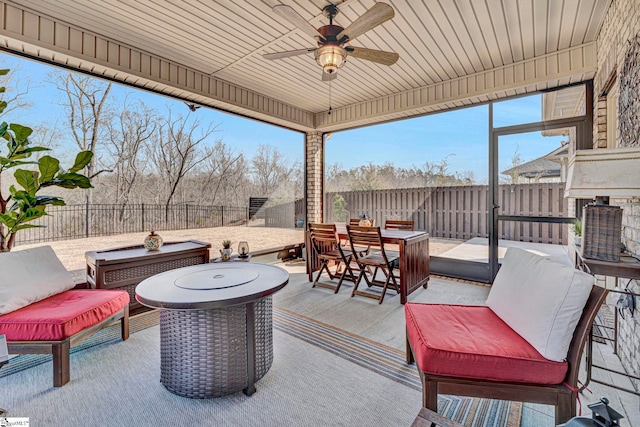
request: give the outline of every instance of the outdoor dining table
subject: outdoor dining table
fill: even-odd
[[[406,304],[408,295],[421,287],[427,288],[430,273],[429,266],[429,234],[424,231],[412,231],[381,228],[381,235],[384,244],[396,244],[399,248],[400,295],[400,304]],[[308,257],[309,261],[308,266],[308,271],[309,279],[311,282],[313,273],[319,269],[321,264],[311,249],[311,245],[306,245],[309,250]],[[348,236],[345,224],[336,223],[336,229],[339,239],[348,241]]]

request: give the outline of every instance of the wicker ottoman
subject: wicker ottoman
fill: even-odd
[[[281,268],[269,265],[249,263],[204,264],[169,271],[146,279],[136,289],[136,299],[141,303],[150,307],[162,309],[160,317],[161,363],[161,382],[171,393],[190,398],[206,398],[217,397],[243,390],[248,396],[256,392],[255,383],[267,373],[273,361],[272,316],[272,294],[288,284],[288,273]]]

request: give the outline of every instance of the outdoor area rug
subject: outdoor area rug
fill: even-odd
[[[408,365],[403,351],[384,345],[349,332],[281,308],[274,308],[274,328],[312,344],[386,377],[420,391],[422,387],[416,365]],[[438,395],[438,412],[444,416],[467,426],[498,427],[520,427],[522,412],[522,403],[489,399],[484,399],[443,395]]]
[[[415,365],[406,365],[404,352],[286,310],[274,307],[274,329],[301,340],[410,388],[421,391],[421,384]],[[491,427],[495,426],[516,427],[521,423],[522,403],[495,400],[439,395],[439,412],[448,418],[458,421],[466,426]],[[52,357],[45,355],[21,355],[12,358],[10,363],[0,370],[0,378],[49,361]],[[72,349],[73,354],[98,345],[121,341],[119,323],[99,332]],[[159,321],[159,311],[151,311],[131,317],[130,329],[132,333],[157,325]]]

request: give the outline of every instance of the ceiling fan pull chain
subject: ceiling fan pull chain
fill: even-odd
[[[332,101],[331,97],[332,95],[331,91],[332,85],[331,79],[329,82],[329,106],[328,115],[332,115],[331,114],[332,107],[331,106]]]

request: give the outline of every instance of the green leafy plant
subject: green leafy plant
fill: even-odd
[[[348,221],[348,212],[346,208],[347,204],[344,198],[341,194],[336,194],[334,197],[333,203],[334,217],[340,220]]]
[[[222,243],[224,249],[229,249],[231,246],[231,240],[223,240]]]
[[[573,231],[577,237],[582,235],[582,221],[578,219],[576,219],[573,224]]]
[[[79,173],[90,161],[93,155],[91,151],[83,151],[77,154],[73,166],[67,170],[61,168],[59,160],[51,156],[46,155],[36,159],[32,159],[33,154],[50,150],[45,147],[31,145],[29,138],[33,130],[26,126],[1,122],[0,127],[0,136],[6,143],[6,152],[0,149],[0,252],[9,252],[13,246],[17,232],[26,228],[44,227],[30,222],[47,215],[46,210],[48,205],[62,206],[66,204],[61,197],[38,194],[43,188],[55,186],[70,189],[80,188],[84,189],[91,188],[91,183],[89,178]],[[13,175],[17,184],[9,186],[9,195],[3,194],[1,185],[3,176],[9,169],[15,169]],[[7,101],[0,101],[0,115],[7,107]],[[6,75],[9,70],[0,70],[0,76]],[[0,87],[0,94],[5,91],[5,87]],[[28,169],[21,168],[22,166],[32,166]]]

